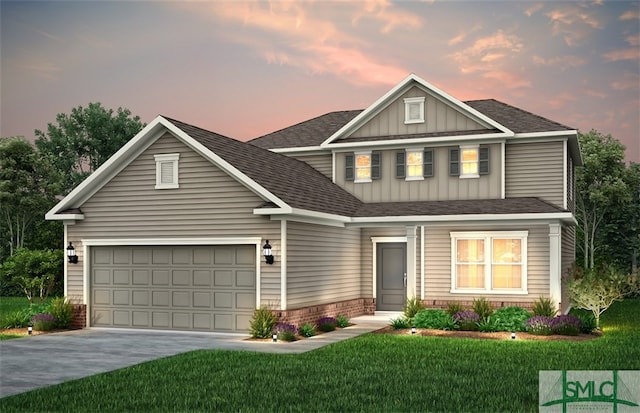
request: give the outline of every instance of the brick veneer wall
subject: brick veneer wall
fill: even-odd
[[[375,311],[375,299],[371,298],[361,298],[357,299],[326,304],[310,306],[302,308],[289,310],[275,310],[274,312],[279,322],[285,322],[300,326],[306,323],[315,323],[319,318],[326,317],[334,317],[339,315],[343,315],[351,318],[362,315],[373,315]]]
[[[87,326],[86,308],[86,304],[74,304],[73,312],[73,316],[70,325],[70,329],[81,329]]]

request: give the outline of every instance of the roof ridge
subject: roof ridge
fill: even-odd
[[[492,101],[497,103],[508,107],[534,117],[559,126],[563,128],[570,129],[575,129],[573,128],[553,120],[537,114],[521,108],[502,101],[498,100],[494,98],[489,99],[471,100],[470,102]],[[477,110],[481,111],[478,108]]]

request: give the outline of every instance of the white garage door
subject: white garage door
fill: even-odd
[[[255,306],[256,298],[256,250],[254,245],[228,246],[177,246],[91,247],[91,311],[91,326],[128,328],[169,329],[226,332],[246,332]]]

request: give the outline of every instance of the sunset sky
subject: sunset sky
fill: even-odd
[[[371,1],[252,2],[220,1],[190,2],[63,2],[1,1],[1,136],[22,135],[33,141],[35,129],[45,129],[58,113],[69,113],[73,107],[99,101],[107,108],[127,107],[147,123],[160,113],[244,141],[331,111],[366,108],[410,73],[414,73],[460,100],[494,98],[586,132],[592,129],[613,135],[627,146],[627,160],[640,162],[640,1],[540,2],[514,1]]]

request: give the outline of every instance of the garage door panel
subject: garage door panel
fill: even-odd
[[[248,311],[253,311],[255,304],[255,293],[236,293],[236,308],[241,309],[250,310]]]
[[[211,314],[207,313],[193,313],[193,328],[196,329],[207,330],[211,330],[213,326],[212,325],[212,318]]]
[[[169,292],[167,291],[152,291],[152,301],[151,305],[154,306],[163,306],[168,307],[169,305]]]
[[[116,306],[128,306],[130,303],[129,296],[130,298],[130,291],[128,290],[114,290],[113,293],[113,305]]]
[[[235,329],[234,320],[234,315],[226,313],[216,313],[214,316],[214,329],[220,331],[231,331]]]
[[[135,327],[141,328],[150,327],[150,316],[149,311],[133,311],[132,314],[132,325]]]
[[[255,251],[252,249],[242,248],[244,249],[236,249],[236,259],[235,264],[240,265],[255,265],[255,257],[256,259]]]
[[[167,270],[153,270],[152,275],[152,285],[156,286],[159,285],[164,286],[169,285],[169,271]]]
[[[232,270],[215,270],[214,273],[214,287],[233,287],[233,274]]]
[[[190,299],[191,293],[188,291],[173,291],[172,294],[172,303],[173,307],[189,307],[191,306]]]
[[[129,249],[124,249],[116,248],[115,250],[114,248],[113,259],[113,263],[116,264],[130,264],[131,262],[131,250]]]
[[[132,270],[132,281],[133,285],[148,285],[150,280],[150,271],[148,270]]]
[[[172,273],[172,285],[177,286],[190,286],[191,284],[191,271],[187,270],[173,270]]]
[[[184,312],[172,312],[172,328],[179,329],[191,329],[191,314]]]
[[[169,314],[168,312],[164,312],[154,311],[152,314],[152,327],[157,328],[169,328]]]
[[[93,316],[91,321],[92,325],[97,326],[109,326],[113,325],[111,317],[111,310],[107,309],[102,310],[100,309],[93,309]]]
[[[193,285],[196,286],[211,286],[212,272],[213,271],[207,270],[194,270],[193,275]]]
[[[133,251],[132,260],[132,264],[137,265],[146,265],[151,263],[151,249],[134,249]]]
[[[187,249],[176,249],[172,250],[172,264],[175,265],[180,265],[189,264],[191,263],[191,259],[192,251]]]
[[[111,303],[111,290],[99,289],[94,289],[93,300],[94,305],[110,305]]]
[[[130,274],[129,270],[119,269],[121,270],[114,270],[113,273],[113,284],[118,285],[129,285],[130,281],[129,278],[129,274]]]
[[[193,306],[197,308],[210,308],[212,304],[211,299],[211,292],[205,292],[199,291],[193,293]]]
[[[166,265],[170,263],[171,251],[171,250],[162,249],[158,248],[154,248],[152,251],[152,264],[155,265]]]
[[[255,280],[256,280],[254,271],[238,270],[236,273],[236,286],[239,287],[255,288]]]
[[[111,271],[107,270],[97,269],[93,271],[93,280],[92,280],[94,285],[107,285],[111,284]]]
[[[214,292],[214,309],[229,309],[233,308],[233,292]]]
[[[123,327],[130,326],[130,312],[125,310],[114,310],[113,313],[113,322],[114,326],[121,326]]]
[[[150,292],[145,290],[133,290],[132,293],[132,305],[135,306],[143,306],[145,307],[150,305],[149,296]]]
[[[208,266],[212,264],[212,260],[213,256],[212,252],[214,247],[210,247],[206,248],[193,248],[193,265],[206,265]]]

